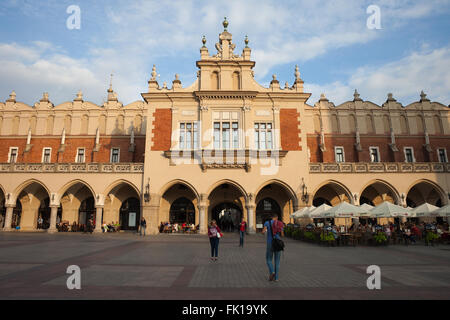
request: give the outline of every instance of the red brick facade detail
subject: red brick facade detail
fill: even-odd
[[[154,113],[153,132],[153,137],[152,141],[153,143],[152,150],[157,151],[165,151],[171,149],[172,124],[172,114],[171,109],[156,109]]]
[[[281,108],[280,111],[280,124],[281,146],[282,150],[302,151],[300,144],[301,139],[299,136],[300,132],[299,125],[300,124],[299,117],[299,113],[294,109],[285,109]]]
[[[110,137],[106,138],[100,138],[100,150],[97,152],[93,152],[95,144],[95,136],[88,138],[71,138],[69,135],[66,139],[64,152],[59,153],[61,138],[42,138],[36,137],[31,140],[32,147],[29,152],[25,152],[26,144],[26,138],[20,139],[4,138],[0,139],[0,163],[5,163],[8,161],[9,147],[19,147],[17,163],[41,163],[43,148],[51,147],[51,163],[74,163],[78,148],[85,148],[85,163],[96,162],[110,162],[111,148],[120,148],[120,162],[144,162],[145,137],[135,137],[135,152],[129,152],[130,143],[130,139],[121,137],[119,138]]]
[[[396,145],[399,151],[394,153],[390,147],[391,140],[390,136],[381,136],[377,137],[360,135],[360,139],[362,151],[358,152],[355,147],[356,140],[354,136],[343,135],[325,136],[325,141],[326,151],[322,153],[319,147],[320,139],[320,135],[308,135],[307,144],[310,151],[310,163],[324,162],[326,163],[335,162],[334,146],[340,146],[344,147],[345,162],[370,162],[369,147],[378,147],[379,149],[381,162],[405,162],[404,147],[412,147],[414,152],[415,162],[438,162],[437,148],[445,148],[448,155],[450,151],[450,140],[444,136],[434,136],[430,135],[430,144],[433,152],[429,154],[424,147],[425,141],[424,136],[396,137]]]

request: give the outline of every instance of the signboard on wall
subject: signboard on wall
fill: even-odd
[[[129,212],[129,219],[128,226],[131,227],[135,227],[136,225],[136,212]]]

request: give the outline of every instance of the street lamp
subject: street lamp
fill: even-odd
[[[150,201],[150,197],[149,188],[150,188],[149,184],[150,178],[148,178],[148,182],[146,186],[145,187],[144,200],[145,202],[149,202]]]
[[[304,203],[307,203],[309,199],[309,196],[307,192],[307,187],[304,181],[304,178],[302,178],[302,196],[301,198]]]

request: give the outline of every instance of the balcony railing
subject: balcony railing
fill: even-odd
[[[425,173],[429,172],[436,173],[450,172],[450,163],[436,163],[432,162],[424,163],[408,163],[388,162],[380,163],[309,163],[309,173]]]
[[[0,172],[7,173],[143,173],[144,167],[144,163],[48,163],[32,163],[28,164],[24,163],[2,163],[0,166]]]

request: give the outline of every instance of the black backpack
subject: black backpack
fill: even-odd
[[[269,221],[270,233],[271,231],[272,239],[272,250],[275,252],[283,251],[285,246],[283,240],[275,238],[272,231],[272,221]]]

